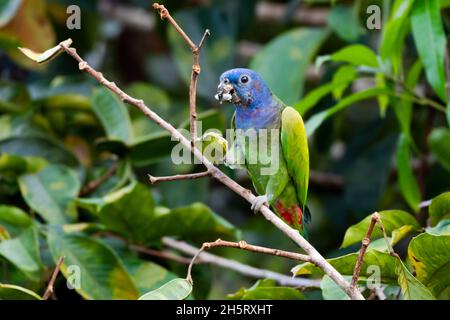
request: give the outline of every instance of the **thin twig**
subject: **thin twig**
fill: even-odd
[[[214,242],[205,242],[202,246],[194,256],[189,266],[188,271],[187,279],[192,282],[191,273],[193,264],[201,253],[205,250],[212,248],[219,247],[223,247],[236,248],[249,251],[265,254],[279,256],[288,258],[294,260],[309,262],[312,262],[309,256],[281,250],[264,247],[247,244],[245,241],[236,242],[224,241],[219,239]]]
[[[180,263],[185,264],[189,264],[191,261],[191,259],[176,255],[169,252],[152,249],[145,247],[137,245],[130,245],[129,248],[134,251],[157,257],[174,261]]]
[[[299,287],[320,287],[320,280],[314,279],[298,278],[294,278],[275,272],[269,270],[252,267],[234,260],[224,258],[205,252],[199,252],[199,248],[193,246],[185,242],[176,240],[165,236],[162,241],[165,246],[175,249],[191,256],[196,256],[195,261],[202,263],[207,263],[239,272],[239,273],[250,277],[259,279],[264,278],[272,279],[281,285],[285,285]]]
[[[203,172],[190,174],[182,174],[169,176],[159,177],[155,177],[149,174],[148,176],[151,183],[152,184],[158,183],[159,182],[163,182],[179,180],[183,180],[196,179],[208,176],[211,174],[208,170]]]
[[[372,216],[370,224],[367,232],[365,237],[363,238],[361,248],[356,262],[352,279],[351,285],[356,288],[361,269],[363,262],[365,253],[370,243],[371,239],[371,235],[379,217],[379,215],[376,211]]]
[[[174,140],[178,141],[185,147],[192,152],[197,159],[210,171],[211,176],[245,199],[250,203],[253,203],[256,197],[250,190],[246,189],[227,176],[210,162],[197,147],[191,145],[190,140],[186,139],[183,134],[170,124],[164,120],[157,114],[147,107],[143,100],[136,99],[130,96],[123,91],[113,82],[107,80],[102,73],[98,72],[79,56],[74,48],[70,48],[65,42],[59,43],[64,51],[75,59],[79,64],[79,69],[89,74],[101,84],[113,92],[123,101],[138,108],[142,113],[158,125],[163,129],[169,132]],[[320,268],[343,289],[346,294],[353,299],[363,300],[364,298],[360,292],[351,286],[351,285],[307,240],[301,236],[299,232],[288,225],[272,211],[266,206],[261,206],[260,211],[265,218],[290,238],[310,256],[313,263]]]
[[[294,260],[306,262],[311,262],[311,258],[307,255],[290,252],[281,250],[258,246],[252,245],[244,241],[234,242],[226,241],[219,239],[215,240],[217,241],[203,243],[202,247],[198,251],[194,256],[188,268],[187,276],[187,280],[193,283],[191,274],[193,265],[200,254],[205,250],[212,248],[219,247],[223,247],[236,248],[249,251],[265,254],[279,256],[287,258]]]
[[[382,233],[383,237],[385,241],[390,255],[397,256],[398,258],[398,256],[393,249],[391,244],[388,238],[384,227],[381,218],[382,217],[378,214],[376,217],[376,221]]]
[[[86,186],[82,188],[79,195],[81,196],[85,196],[92,193],[96,190],[105,182],[116,173],[118,167],[118,163],[114,162],[103,175],[96,179],[89,182]]]
[[[58,274],[60,270],[61,266],[64,261],[64,256],[61,256],[58,261],[54,270],[45,292],[43,296],[43,300],[47,300],[54,292],[54,284],[56,280]]]
[[[193,56],[193,61],[189,91],[190,119],[191,146],[194,146],[194,143],[197,137],[197,131],[196,122],[197,118],[196,105],[196,97],[198,77],[201,71],[199,60],[200,51],[204,44],[210,33],[209,29],[206,29],[202,38],[198,46],[197,46],[172,17],[169,12],[164,6],[154,2],[153,7],[154,9],[159,11],[161,19],[167,19],[186,42],[190,48],[192,52]]]

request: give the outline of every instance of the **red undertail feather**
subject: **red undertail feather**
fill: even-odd
[[[295,228],[294,221],[294,217],[297,216],[298,218],[298,225],[302,228],[303,228],[302,223],[302,218],[303,214],[301,208],[298,206],[293,206],[286,208],[279,200],[275,202],[274,207],[283,220],[290,225],[290,226]]]

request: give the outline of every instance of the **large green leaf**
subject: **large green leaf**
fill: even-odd
[[[0,300],[42,300],[42,299],[39,295],[34,292],[30,290],[16,285],[8,284],[4,284],[0,283]]]
[[[23,84],[8,81],[0,80],[0,111],[13,113],[23,111],[29,105],[30,99],[28,92],[26,88]]]
[[[411,124],[412,116],[413,100],[404,98],[402,99],[392,99],[394,103],[394,110],[396,115],[399,122],[402,133],[406,135],[407,138],[411,139]],[[414,90],[420,78],[423,68],[421,61],[417,60],[410,69],[406,77],[405,84],[410,90]]]
[[[442,220],[435,226],[431,228],[427,228],[427,232],[434,235],[450,235],[450,219],[445,219],[443,220]]]
[[[359,44],[347,46],[334,53],[330,55],[324,56],[320,56],[316,61],[316,66],[317,68],[321,66],[321,64],[329,60],[337,62],[345,62],[355,66],[364,66],[368,67],[377,68],[378,66],[378,60],[376,55],[373,50],[366,46]]]
[[[443,27],[440,10],[440,0],[429,0],[427,1],[415,1],[411,14],[411,24],[416,47],[424,67],[428,81],[436,93],[443,101],[447,101],[445,86],[446,79],[445,72],[445,63],[444,59],[446,47],[446,36]]]
[[[208,207],[202,203],[195,203],[188,206],[176,208],[172,210],[165,208],[157,207],[156,214],[152,224],[152,228],[147,230],[147,240],[157,240],[164,236],[176,236],[196,240],[200,242],[218,238],[235,240],[239,238],[240,232],[232,225],[220,216],[216,214]]]
[[[0,3],[0,28],[4,26],[13,18],[17,11],[22,1],[23,0],[5,0]]]
[[[409,14],[415,0],[396,0],[393,5],[389,19],[387,23],[383,28],[382,38],[380,42],[380,54],[384,64],[386,64],[392,71],[394,75],[398,74],[402,67],[402,57],[405,38],[408,32],[410,24]]]
[[[37,232],[34,227],[29,227],[22,232],[18,237],[6,240],[0,242],[0,255],[17,267],[20,270],[30,279],[35,281],[39,281],[43,267],[42,264],[39,251]]]
[[[352,94],[344,98],[332,107],[328,109],[315,114],[309,118],[305,125],[308,136],[311,136],[320,125],[327,119],[336,113],[357,102],[368,99],[373,98],[379,95],[386,94],[391,94],[391,91],[385,88],[371,88],[369,89]]]
[[[435,300],[435,298],[429,290],[429,289],[424,286],[418,279],[414,277],[399,258],[396,258],[397,266],[398,280],[404,299],[409,300]]]
[[[106,88],[98,88],[94,90],[92,97],[92,107],[97,116],[100,120],[106,132],[109,139],[122,141],[127,144],[131,142],[133,138],[133,132],[128,111],[124,104],[118,99],[116,95]]]
[[[410,214],[404,211],[398,210],[387,210],[385,211],[380,211],[379,213],[384,227],[387,234],[390,235],[393,231],[402,227],[406,225],[410,225],[415,229],[419,229],[420,226],[414,217]],[[369,215],[360,222],[348,228],[345,234],[343,242],[341,247],[346,247],[352,244],[361,242],[365,236],[369,227],[372,215]],[[375,239],[380,238],[383,236],[377,224],[371,234],[371,239]]]
[[[442,194],[441,194],[433,199],[429,208],[429,214],[431,226],[434,226],[441,220],[450,218],[450,192],[446,192]]]
[[[302,96],[304,79],[310,62],[329,33],[325,29],[311,28],[298,28],[282,34],[274,39],[259,52],[250,63],[250,67],[259,73],[264,79],[274,93],[276,95],[288,105],[295,103]]]
[[[358,13],[359,6],[355,5],[354,6],[342,5],[337,5],[332,7],[328,16],[327,19],[328,26],[341,38],[349,42],[357,40],[358,37],[361,32],[361,27],[359,21],[359,11]]]
[[[14,237],[20,234],[20,232],[29,227],[32,226],[33,222],[32,218],[19,208],[12,206],[0,205],[0,228],[2,227],[6,228],[7,233],[8,232],[9,236]]]
[[[160,287],[141,296],[138,300],[183,300],[187,298],[192,291],[192,284],[185,279],[177,278],[179,279],[174,279],[168,282]]]
[[[407,136],[401,134],[398,142],[397,149],[396,157],[398,178],[401,192],[402,192],[403,196],[410,207],[415,213],[418,209],[418,207],[421,200],[421,194],[419,186],[411,165],[410,142]]]
[[[426,232],[412,239],[408,248],[408,256],[414,268],[417,279],[430,289],[433,294],[439,299],[450,300],[450,235],[437,235]]]
[[[53,224],[64,223],[73,220],[76,215],[76,210],[73,201],[77,196],[80,188],[80,183],[75,173],[70,169],[64,166],[51,164],[43,170],[37,173],[24,175],[19,178],[19,184],[22,195],[29,206],[38,213],[48,222]]]
[[[124,264],[132,279],[139,291],[140,295],[143,295],[149,291],[157,289],[165,283],[176,278],[175,275],[164,268],[155,263],[149,261],[145,261],[137,258],[130,257],[126,257],[121,259]]]
[[[154,215],[154,203],[151,192],[147,186],[138,183],[134,183],[126,187],[118,190],[104,197],[98,214],[101,222],[110,229],[120,234],[125,236],[131,241],[137,243],[144,244],[149,237],[148,235],[154,227],[153,221]]]
[[[294,288],[277,286],[275,280],[271,279],[266,279],[262,280],[259,280],[251,287],[247,289],[246,288],[242,288],[236,292],[227,296],[228,299],[233,300],[303,300],[305,299],[302,293],[298,290]]]
[[[361,267],[360,279],[365,279],[373,275],[373,266],[379,266],[381,281],[384,283],[397,283],[396,262],[396,258],[387,253],[372,249],[366,251],[363,263]],[[358,257],[358,253],[351,253],[337,258],[327,259],[328,262],[340,273],[345,276],[349,276],[353,275],[355,265]],[[305,275],[311,275],[320,276],[324,274],[323,270],[311,263],[305,263],[298,265],[291,270],[294,276]]]
[[[325,300],[350,300],[350,298],[345,291],[331,279],[328,275],[324,275],[322,279],[321,284],[320,286],[322,291],[322,295]],[[343,276],[346,281],[351,282],[352,278],[352,276]]]
[[[435,128],[431,133],[428,139],[428,144],[432,152],[436,157],[439,163],[446,169],[450,172],[450,129],[442,128]]]
[[[62,256],[66,257],[61,267],[61,272],[75,288],[75,289],[84,299],[100,299],[104,300],[115,299],[137,299],[139,295],[138,291],[131,278],[117,255],[111,249],[95,239],[79,234],[66,234],[60,231],[51,229],[48,233],[47,239],[49,248],[55,262]],[[70,279],[74,279],[79,276],[79,287],[76,286],[76,281]]]

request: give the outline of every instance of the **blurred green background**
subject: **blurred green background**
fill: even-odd
[[[2,209],[6,218],[13,206],[33,219],[33,236],[26,240],[41,248],[28,254],[26,263],[0,255],[0,282],[13,283],[42,292],[59,253],[86,245],[80,255],[99,257],[98,265],[112,263],[99,252],[112,247],[134,277],[138,267],[157,274],[156,280],[140,291],[145,292],[164,281],[161,270],[151,267],[150,260],[175,276],[184,277],[187,266],[170,261],[145,255],[138,255],[108,233],[113,231],[132,243],[161,248],[160,236],[174,236],[197,245],[217,238],[244,239],[249,243],[298,252],[294,243],[261,216],[252,214],[248,203],[216,181],[207,179],[166,182],[151,186],[146,174],[157,176],[203,171],[201,165],[174,165],[169,157],[173,143],[161,129],[131,107],[122,104],[87,75],[81,73],[73,59],[64,53],[48,64],[38,66],[15,49],[20,46],[41,52],[70,37],[79,54],[91,65],[132,96],[143,99],[150,108],[177,127],[188,127],[188,89],[193,55],[171,25],[160,19],[148,0],[76,0],[81,12],[81,30],[68,30],[66,8],[75,1],[63,0],[5,1],[0,6],[0,204],[0,241],[2,237]],[[353,94],[376,86],[395,91],[398,85],[359,61],[371,58],[370,52],[362,51],[344,64],[337,59],[315,68],[316,57],[329,55],[351,45],[362,44],[378,53],[394,1],[292,1],[187,0],[183,1],[161,1],[197,44],[207,27],[212,33],[201,53],[201,72],[198,85],[198,107],[204,130],[215,127],[223,132],[229,125],[234,107],[216,103],[214,96],[220,73],[234,67],[250,67],[260,72],[278,96],[301,111],[306,120]],[[427,212],[418,208],[418,203],[450,189],[448,139],[433,156],[428,140],[434,127],[448,128],[445,114],[416,101],[406,129],[402,128],[395,110],[401,102],[382,91],[347,103],[343,110],[322,123],[310,138],[311,179],[308,204],[312,213],[309,241],[327,258],[357,251],[358,244],[339,250],[346,229],[376,210],[401,209],[416,215],[420,224],[426,226]],[[250,287],[256,280],[216,266],[199,265],[194,267],[194,298],[220,299],[242,287]],[[390,44],[401,46],[382,56],[386,73],[403,81],[419,56],[409,27],[404,31],[394,29],[400,36]],[[214,253],[254,266],[287,274],[296,263],[285,259],[221,248]],[[406,164],[411,167],[415,181],[411,188],[399,186],[396,157],[400,133],[411,137]],[[93,294],[68,291],[60,276],[55,296],[62,299],[95,298],[124,298],[108,292]],[[382,30],[366,28],[368,5],[377,5],[381,10]],[[418,91],[432,101],[441,102],[420,68]],[[246,173],[222,167],[225,172],[245,187],[252,188]],[[180,207],[185,208],[160,224],[145,223],[165,212]],[[6,240],[22,234],[17,225],[4,222]],[[83,233],[79,240],[60,233],[63,224]],[[299,105],[301,98],[321,87],[326,91],[310,97],[307,107]],[[444,30],[449,27],[450,18],[443,0],[442,18]],[[91,191],[88,184],[106,174],[107,180]],[[323,298],[319,289],[305,291],[308,298]],[[81,243],[95,237],[104,247],[93,250],[94,244]],[[397,245],[402,256],[406,255],[407,240]],[[449,136],[448,129],[442,129],[437,141]],[[337,80],[332,91],[325,87]],[[52,238],[55,243],[47,245],[45,238]],[[237,229],[222,221],[221,216]]]

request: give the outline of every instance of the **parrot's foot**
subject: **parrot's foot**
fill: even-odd
[[[268,207],[268,197],[265,195],[261,195],[263,196],[257,196],[254,200],[251,205],[251,210],[253,210],[255,214],[260,210],[263,205],[267,205]]]

